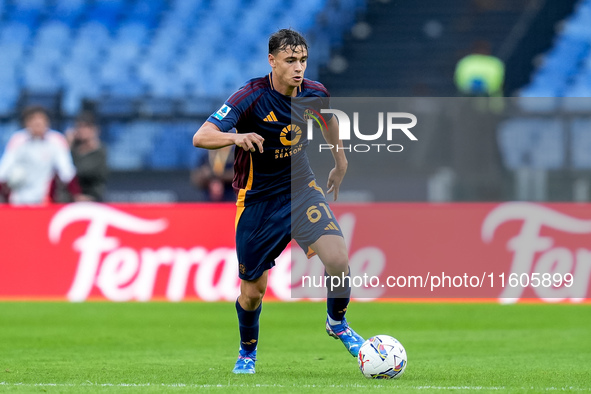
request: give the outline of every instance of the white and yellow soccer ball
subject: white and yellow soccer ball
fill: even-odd
[[[358,356],[358,361],[359,367],[363,375],[368,378],[379,379],[395,379],[401,377],[405,370],[407,365],[407,356],[406,351],[402,344],[396,339],[390,336],[384,335],[377,335],[365,341],[360,348]]]

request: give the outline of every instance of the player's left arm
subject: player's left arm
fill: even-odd
[[[323,136],[327,143],[333,146],[331,150],[335,163],[335,167],[330,171],[327,184],[327,193],[334,193],[333,199],[336,201],[338,197],[340,186],[347,170],[348,162],[344,152],[342,142],[339,138],[339,130],[338,123],[335,116],[333,116],[328,122],[328,130],[322,130]],[[336,148],[338,145],[339,149]]]

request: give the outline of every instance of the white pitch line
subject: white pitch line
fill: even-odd
[[[374,385],[370,386],[358,384],[346,385],[319,385],[313,384],[305,385],[257,384],[207,384],[161,383],[96,383],[90,382],[78,384],[68,383],[26,383],[18,382],[14,383],[6,382],[0,382],[0,386],[23,387],[129,387],[153,387],[176,388],[260,388],[271,388],[275,387],[284,388],[362,388],[370,389],[381,388],[387,388],[391,389],[392,385]],[[464,390],[469,391],[492,390],[508,390],[503,386],[403,386],[404,389],[425,390]],[[567,387],[511,387],[510,390],[528,390],[551,391],[591,391],[591,388]]]

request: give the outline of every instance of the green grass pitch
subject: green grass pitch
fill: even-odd
[[[347,314],[352,327],[365,337],[377,334],[389,334],[399,339],[407,349],[409,361],[405,374],[398,380],[367,380],[359,372],[356,359],[350,356],[342,344],[326,335],[324,329],[325,303],[304,302],[300,303],[265,302],[263,309],[256,375],[232,375],[231,370],[237,354],[238,342],[235,311],[233,303],[62,303],[0,302],[0,391],[72,393],[103,392],[131,393],[190,392],[205,390],[211,392],[382,392],[432,392],[455,391],[472,392],[591,391],[591,305],[533,304],[504,305],[480,303],[352,303]]]

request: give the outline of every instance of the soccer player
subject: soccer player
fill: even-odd
[[[340,229],[327,203],[322,189],[317,186],[304,149],[307,141],[299,126],[292,124],[292,99],[302,98],[325,103],[330,95],[322,84],[304,78],[308,55],[307,41],[297,32],[290,29],[282,29],[270,36],[268,60],[272,71],[263,77],[252,79],[230,97],[220,109],[209,117],[193,137],[193,146],[212,149],[235,145],[235,175],[233,185],[237,193],[236,246],[239,265],[240,294],[236,302],[241,345],[233,373],[254,374],[262,300],[267,286],[268,270],[275,265],[275,260],[293,239],[310,255],[317,254],[325,267],[325,275],[342,277],[349,275],[347,249]],[[343,280],[341,286],[328,287],[326,331],[330,336],[340,339],[351,354],[356,357],[364,340],[349,327],[345,316],[351,293],[350,280]],[[335,165],[328,177],[328,193],[334,193],[335,201],[348,164],[343,150],[333,150]],[[334,146],[343,146],[338,136],[338,122],[331,116],[322,132],[327,142]],[[227,133],[235,127],[237,133]]]

